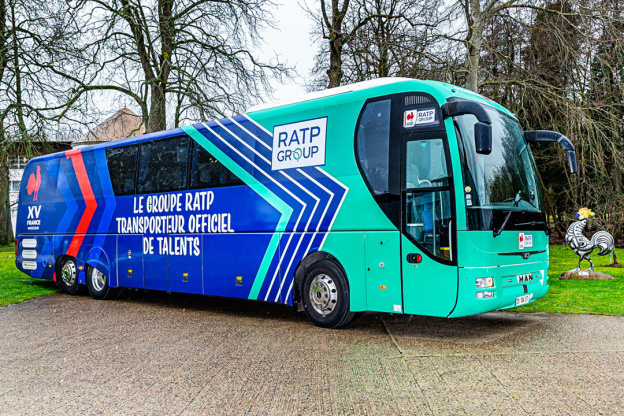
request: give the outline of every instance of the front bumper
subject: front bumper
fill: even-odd
[[[491,311],[515,307],[517,298],[528,294],[530,298],[529,303],[545,296],[549,289],[547,272],[548,268],[548,261],[541,261],[523,264],[491,267],[484,267],[458,268],[459,283],[457,303],[455,308],[449,316],[454,317],[468,316]],[[475,278],[494,277],[494,288],[476,288]],[[492,297],[477,298],[477,292],[494,292]]]

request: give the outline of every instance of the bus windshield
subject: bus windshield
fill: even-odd
[[[506,217],[510,211],[517,214],[512,216],[508,226],[538,223],[544,223],[544,217],[540,191],[537,181],[537,174],[533,159],[522,129],[516,120],[492,108],[484,106],[492,121],[492,152],[488,155],[476,154],[474,144],[474,128],[477,118],[471,114],[454,117],[462,165],[468,229],[491,230],[501,226],[501,216]]]

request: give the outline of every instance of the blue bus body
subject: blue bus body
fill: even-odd
[[[214,154],[222,153],[237,163],[228,167],[248,183],[256,183],[259,187],[235,186],[139,195],[115,196],[107,166],[106,149],[189,135],[181,128],[33,159],[26,168],[21,188],[17,234],[21,250],[16,260],[17,268],[33,277],[56,280],[56,260],[62,255],[75,257],[78,268],[78,282],[84,285],[87,264],[108,275],[111,286],[129,287],[274,301],[292,304],[292,284],[295,268],[304,256],[319,249],[346,192],[344,186],[322,170],[307,167],[291,174],[293,182],[284,181],[281,174],[260,165],[262,160],[251,148],[270,160],[271,135],[245,115],[198,125],[187,130],[200,141],[205,140]],[[29,195],[27,179],[31,176],[41,184],[35,201],[35,193]],[[32,245],[33,258],[25,258],[24,251]],[[288,238],[279,238],[279,232],[292,232]],[[318,203],[327,209],[310,209]],[[264,280],[256,279],[257,274],[267,275]]]

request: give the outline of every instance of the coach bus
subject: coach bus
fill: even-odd
[[[85,284],[94,299],[109,299],[121,288],[138,288],[279,302],[296,306],[317,326],[336,328],[348,324],[360,312],[369,311],[449,317],[459,317],[528,304],[548,292],[548,231],[535,164],[527,143],[556,140],[566,150],[571,170],[576,171],[575,147],[563,135],[548,131],[523,131],[514,115],[497,104],[473,92],[444,83],[388,77],[323,91],[288,102],[252,107],[246,114],[34,158],[26,166],[20,190],[15,249],[16,267],[31,277],[54,280],[70,295]]]

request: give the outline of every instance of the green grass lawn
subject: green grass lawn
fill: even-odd
[[[595,270],[604,272],[614,276],[617,280],[603,281],[592,281],[558,280],[559,275],[563,272],[575,268],[578,258],[571,250],[564,246],[552,245],[550,249],[551,266],[549,270],[550,281],[550,291],[545,297],[530,304],[510,310],[521,312],[548,312],[596,314],[624,316],[624,268],[603,267],[610,263],[610,258],[594,255],[593,259],[596,266]],[[15,268],[13,255],[14,249],[10,247],[0,247],[0,306],[15,303],[59,291],[51,281],[29,278]],[[589,267],[588,263],[584,262],[582,267]],[[622,251],[622,259],[624,263],[624,251]]]
[[[576,268],[578,257],[566,246],[550,245],[549,292],[545,297],[527,305],[510,310],[521,312],[547,312],[580,313],[624,316],[624,268],[604,267],[610,263],[611,258],[607,256],[597,256],[597,249],[591,257],[596,266],[594,270],[613,275],[617,280],[586,281],[576,280],[558,280],[562,272]],[[590,265],[585,260],[580,267],[587,269]],[[624,256],[624,251],[619,251],[620,256]],[[624,258],[620,257],[619,261],[624,263]]]
[[[4,306],[8,304],[18,303],[23,301],[56,292],[58,291],[53,282],[48,280],[33,279],[26,276],[15,267],[14,256],[14,247],[11,246],[7,247],[0,247],[0,306]]]

